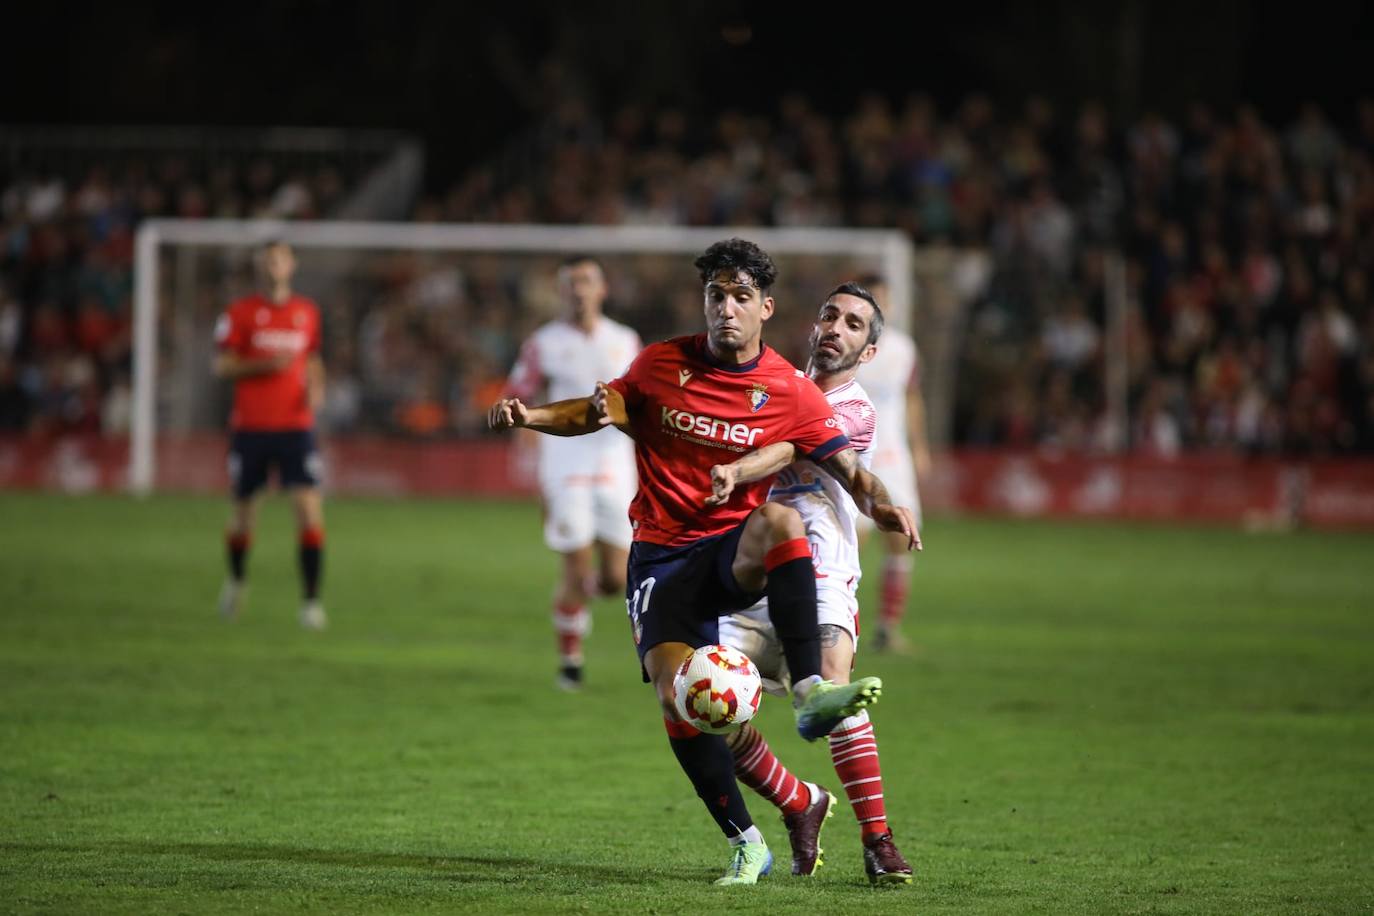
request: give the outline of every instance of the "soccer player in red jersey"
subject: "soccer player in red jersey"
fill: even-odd
[[[750,241],[733,239],[713,244],[695,263],[704,287],[705,334],[675,338],[647,347],[624,374],[587,396],[530,408],[516,399],[503,399],[491,407],[488,424],[497,429],[524,427],[555,435],[582,435],[613,424],[634,438],[640,487],[629,513],[636,533],[627,570],[627,607],[645,678],[654,685],[676,758],[733,848],[730,868],[717,884],[751,884],[771,869],[772,856],[750,816],[734,778],[734,759],[723,737],[701,733],[680,720],[674,705],[673,674],[695,647],[717,642],[719,615],[751,606],[764,594],[792,676],[799,731],[809,741],[826,735],[848,717],[877,700],[882,684],[876,677],[839,685],[823,680],[814,574],[804,528],[796,510],[765,501],[768,480],[739,484],[728,503],[712,503],[712,469],[745,452],[784,440],[833,474],[881,529],[904,531],[915,545],[914,522],[909,509],[892,505],[880,480],[863,469],[816,384],[762,342],[762,325],[775,311],[770,289],[778,274],[770,257]]]
[[[304,628],[320,631],[328,622],[319,598],[324,538],[320,484],[321,464],[313,432],[315,411],[323,402],[325,375],[320,352],[320,317],[317,304],[291,290],[297,261],[290,246],[276,240],[263,247],[259,259],[269,287],[267,294],[254,294],[234,302],[218,319],[215,335],[219,352],[213,364],[217,375],[235,382],[228,465],[232,489],[232,510],[227,534],[229,573],[220,595],[220,612],[229,619],[238,615],[244,593],[246,560],[254,524],[257,494],[275,467],[281,487],[291,491],[299,532],[299,559],[304,595],[299,620]]]

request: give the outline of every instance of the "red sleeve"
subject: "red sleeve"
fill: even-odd
[[[522,346],[506,383],[506,395],[529,400],[545,385],[545,377],[542,370],[536,338],[531,337]]]
[[[798,378],[795,384],[797,394],[795,410],[791,414],[792,426],[784,438],[792,443],[810,460],[820,462],[851,445],[849,440],[842,430],[831,406],[819,389],[810,379]]]
[[[317,305],[312,305],[313,323],[312,334],[308,346],[308,352],[315,354],[320,353],[322,342],[322,324],[320,311]]]
[[[659,348],[651,347],[639,352],[623,375],[609,382],[608,386],[620,393],[628,409],[641,403],[644,399],[643,390],[649,367],[653,361],[653,353]]]
[[[231,306],[228,310],[220,314],[216,322],[214,331],[215,343],[218,349],[222,351],[238,351],[242,349],[245,338],[243,324],[237,320],[237,310]]]

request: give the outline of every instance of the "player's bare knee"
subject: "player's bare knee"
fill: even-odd
[[[252,500],[234,501],[229,524],[230,532],[237,535],[246,535],[251,533],[255,523],[256,507]]]
[[[765,522],[768,542],[776,544],[797,538],[805,538],[805,528],[799,514],[795,509],[772,502],[762,504],[759,510]]]

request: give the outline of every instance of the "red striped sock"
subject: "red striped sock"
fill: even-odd
[[[558,640],[558,648],[561,661],[569,665],[581,665],[583,660],[582,641],[589,629],[589,617],[585,605],[569,604],[554,604],[553,621]]]
[[[884,559],[880,599],[880,610],[881,620],[887,624],[896,624],[903,617],[908,593],[911,570],[911,559],[907,556],[890,555]]]
[[[785,814],[794,814],[803,811],[810,803],[810,792],[803,782],[785,768],[772,752],[763,736],[756,729],[748,728],[734,752],[736,778],[774,804]]]
[[[888,832],[883,795],[883,788],[876,737],[865,710],[855,716],[845,719],[829,737],[832,761],[865,837]]]

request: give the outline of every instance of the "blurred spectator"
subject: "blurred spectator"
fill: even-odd
[[[1019,114],[1001,112],[987,97],[972,96],[943,118],[928,98],[913,96],[898,110],[876,92],[861,96],[847,120],[832,119],[796,93],[784,96],[773,119],[721,112],[710,131],[680,129],[692,113],[671,112],[672,130],[648,123],[639,109],[621,109],[604,132],[587,106],[575,106],[578,128],[564,120],[557,138],[504,183],[489,170],[476,171],[435,205],[446,220],[502,220],[512,211],[501,201],[519,191],[519,219],[623,223],[899,226],[920,243],[951,242],[989,247],[995,256],[992,312],[975,305],[959,375],[954,429],[964,441],[1093,449],[1119,443],[1164,456],[1190,449],[1314,452],[1368,451],[1374,336],[1367,276],[1374,267],[1374,101],[1361,102],[1347,134],[1312,102],[1281,132],[1246,105],[1227,118],[1198,103],[1179,122],[1152,111],[1130,124],[1112,125],[1100,104],[1088,103],[1065,119],[1044,99],[1031,99]],[[1107,319],[1103,255],[1117,250],[1126,258],[1127,306],[1118,349],[1127,359],[1130,430],[1104,414]],[[605,162],[600,172],[579,164]]]
[[[312,219],[340,201],[345,191],[345,173],[324,159],[315,172],[297,171],[283,178],[269,158],[235,161],[208,152],[199,160],[183,156],[119,152],[100,162],[96,153],[52,156],[54,167],[41,172],[0,168],[0,402],[0,429],[27,430],[39,435],[97,431],[120,436],[128,430],[133,238],[139,219],[173,215],[188,219],[261,215]]]
[[[878,226],[903,228],[920,245],[978,246],[992,252],[992,274],[969,286],[988,290],[972,305],[959,363],[953,429],[961,442],[1080,449],[1126,447],[1165,456],[1198,449],[1259,453],[1374,453],[1374,100],[1361,101],[1348,121],[1309,102],[1287,126],[1271,125],[1251,106],[1227,113],[1194,103],[1178,119],[1159,111],[1116,125],[1097,102],[1062,110],[1038,98],[1013,111],[975,94],[945,112],[919,93],[901,100],[865,93],[843,118],[831,117],[798,92],[785,94],[773,114],[625,106],[599,113],[578,94],[581,82],[565,73],[564,92],[518,145],[414,206],[416,220],[676,225]],[[139,219],[152,215],[321,218],[347,193],[349,176],[329,165],[309,172],[262,157],[201,163],[183,157],[147,157],[70,173],[0,173],[0,405],[7,428],[122,430],[128,373],[132,238]],[[548,301],[526,259],[420,257],[377,258],[373,274],[336,292],[343,304],[326,322],[332,386],[325,414],[333,431],[388,429],[422,435],[479,433],[484,400],[513,357],[513,343],[541,318]],[[624,300],[609,304],[649,340],[696,326],[701,302],[681,273],[647,257],[613,284]],[[1128,418],[1107,415],[1107,361],[1125,354]],[[779,301],[802,301],[828,268],[785,273]],[[1108,257],[1124,259],[1124,315],[1109,323]],[[791,349],[790,317],[775,328],[775,346]]]

